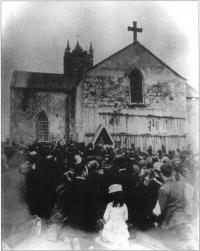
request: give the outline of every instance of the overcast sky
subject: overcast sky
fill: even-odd
[[[199,86],[198,79],[198,1],[122,1],[81,1],[17,2],[2,2],[2,91],[1,95],[2,101],[2,139],[8,136],[9,128],[9,86],[12,76],[13,71],[17,70],[58,73],[63,73],[63,60],[64,50],[69,39],[72,50],[76,43],[78,35],[79,42],[83,49],[88,50],[90,41],[92,42],[94,50],[94,63],[97,63],[117,51],[128,45],[133,41],[133,37],[132,33],[127,31],[127,26],[131,26],[133,21],[138,21],[138,27],[143,29],[143,33],[138,33],[138,41],[140,42],[176,71],[188,80],[189,84],[198,90]]]

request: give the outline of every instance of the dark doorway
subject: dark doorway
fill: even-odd
[[[114,142],[106,127],[102,124],[97,128],[97,130],[91,142],[94,145],[100,145],[98,144],[105,145],[114,145]]]
[[[100,133],[97,139],[95,144],[101,144],[112,145],[112,142],[109,135],[108,134],[105,128],[103,128]]]

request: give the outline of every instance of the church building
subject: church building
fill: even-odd
[[[36,140],[45,142],[62,139],[73,140],[77,142],[92,143],[92,144],[101,143],[112,145],[121,148],[130,148],[133,144],[145,150],[151,145],[156,151],[164,144],[167,150],[181,148],[194,140],[194,136],[189,129],[189,124],[194,123],[195,116],[190,115],[193,108],[193,101],[198,101],[198,94],[187,83],[185,78],[172,69],[137,40],[137,33],[143,30],[138,28],[136,21],[128,30],[133,31],[134,42],[93,66],[93,49],[91,44],[88,52],[83,50],[78,41],[72,52],[68,41],[64,56],[64,74],[56,74],[19,71],[14,71],[10,88],[11,94],[10,134],[13,141],[28,143]]]

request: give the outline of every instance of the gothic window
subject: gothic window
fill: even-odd
[[[49,124],[47,116],[45,113],[45,112],[42,111],[38,113],[36,117],[36,137],[38,141],[48,141],[49,135]]]
[[[131,72],[130,77],[130,82],[131,98],[131,103],[143,103],[143,96],[142,79],[143,81],[142,73],[137,69],[135,69]]]

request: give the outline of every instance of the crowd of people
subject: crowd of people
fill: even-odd
[[[187,218],[188,223],[197,213],[194,207],[194,203],[198,189],[196,189],[197,181],[198,155],[195,157],[190,149],[176,150],[167,152],[164,146],[159,151],[154,151],[150,145],[145,153],[138,147],[132,145],[131,149],[116,149],[112,147],[101,145],[86,145],[72,142],[61,141],[47,144],[36,142],[20,149],[24,157],[27,161],[22,168],[26,174],[25,199],[32,215],[36,215],[51,224],[67,225],[87,231],[97,231],[101,230],[105,233],[105,229],[108,219],[108,208],[116,207],[120,207],[123,213],[127,210],[124,217],[128,229],[132,227],[143,231],[160,225],[164,230],[185,224]],[[159,202],[160,210],[160,214],[156,213],[157,202]],[[118,190],[112,190],[113,184]],[[185,201],[188,202],[186,211]]]

